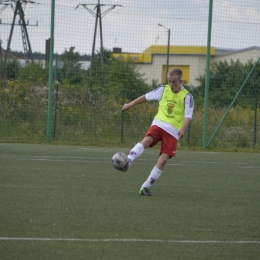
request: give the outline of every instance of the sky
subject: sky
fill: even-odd
[[[209,0],[184,0],[180,1],[168,0],[100,0],[101,12],[103,47],[111,50],[115,47],[122,48],[123,52],[141,53],[152,45],[168,45],[168,28],[170,31],[170,45],[184,45],[207,46],[208,36]],[[260,1],[254,0],[213,0],[211,45],[218,48],[239,49],[254,46],[260,46]],[[96,17],[95,16],[98,0],[55,0],[54,53],[61,53],[73,46],[81,54],[91,54],[93,43]],[[34,4],[22,5],[25,13],[25,21],[29,20],[28,33],[33,52],[45,52],[45,40],[50,38],[51,20],[51,0],[35,0]],[[0,38],[2,42],[2,47],[6,49],[11,27],[14,12],[10,4],[7,9],[1,10],[4,5],[0,5]],[[20,27],[15,25],[11,45],[11,50],[23,51],[23,47]],[[100,24],[98,23],[95,48],[96,51],[100,49]],[[117,5],[114,9],[109,11],[110,5]],[[81,4],[87,4],[87,10]],[[18,15],[15,22],[18,23]],[[163,27],[158,26],[159,22]],[[0,0],[2,4],[5,0]]]

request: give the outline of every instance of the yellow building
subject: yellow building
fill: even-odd
[[[162,84],[166,82],[167,47],[168,46],[152,45],[142,53],[123,53],[120,48],[114,48],[113,56],[124,59],[130,59],[138,64],[138,68],[141,74],[144,74],[145,82],[151,85],[153,81],[158,85]],[[184,83],[193,87],[198,86],[197,78],[204,75],[206,66],[207,48],[206,46],[170,46],[169,53],[169,68],[177,67],[183,70],[183,79]],[[244,63],[251,59],[256,61],[260,55],[260,47],[252,47],[240,50],[220,49],[211,46],[210,52],[211,56],[211,62],[223,60],[230,62],[230,60],[239,60]]]

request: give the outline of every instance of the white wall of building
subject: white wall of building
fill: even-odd
[[[172,66],[189,66],[190,68],[190,73],[189,78],[190,80],[189,85],[196,86],[198,85],[198,83],[195,79],[204,73],[205,68],[206,56],[185,55],[182,56],[180,55],[177,56],[170,56],[169,61],[169,65]],[[146,79],[146,83],[151,84],[153,80],[157,80],[158,84],[161,84],[162,78],[163,68],[161,67],[166,66],[166,56],[164,55],[153,55],[152,63],[146,64],[139,64],[138,67],[140,70],[140,74],[145,74],[144,78]]]
[[[180,66],[189,66],[190,68],[189,83],[187,84],[192,87],[196,87],[200,83],[195,79],[205,74],[206,64],[206,55],[174,55],[169,57],[169,65]],[[139,64],[138,67],[141,74],[145,74],[143,77],[148,85],[152,85],[153,80],[157,80],[158,85],[160,85],[162,80],[163,65],[166,65],[166,55],[153,55],[152,63],[144,64]],[[234,61],[239,60],[243,63],[247,62],[251,59],[256,62],[260,56],[260,47],[251,47],[253,48],[244,49],[240,51],[235,51],[230,53],[230,54],[212,57],[211,58],[211,63],[216,61],[217,62],[226,60],[229,64],[232,59]]]
[[[239,59],[241,63],[247,63],[251,58],[254,62],[257,61],[259,59],[260,55],[260,48],[256,47],[257,48],[249,48],[242,51],[233,52],[233,53],[227,55],[221,56],[217,56],[212,60],[219,62],[217,61],[226,60],[229,64],[231,60],[235,61]]]

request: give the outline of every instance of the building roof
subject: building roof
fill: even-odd
[[[113,56],[116,57],[120,57],[124,59],[128,59],[129,58],[135,62],[140,63],[152,63],[152,59],[153,55],[166,55],[168,51],[168,46],[166,45],[153,45],[148,48],[142,53],[134,53],[116,52],[118,53],[113,52]],[[170,46],[169,51],[170,55],[191,55],[196,56],[201,55],[205,56],[207,53],[207,47],[205,46],[172,46],[174,45]],[[210,51],[211,55],[215,55],[215,47],[211,47]]]
[[[260,51],[260,47],[256,46],[252,46],[250,47],[249,47],[241,49],[234,49],[216,48],[216,56],[223,56],[232,54],[239,53],[247,51],[254,50],[256,49]]]
[[[121,50],[122,49],[118,48],[120,51],[118,52],[113,52],[113,56],[116,57],[124,59],[130,59],[135,62],[138,63],[148,63],[146,64],[152,63],[153,55],[167,55],[168,47],[167,45],[152,45],[141,53],[134,53],[120,52]],[[178,55],[182,56],[186,55],[191,56],[206,56],[207,54],[207,46],[175,46],[171,45],[169,49],[170,56],[174,55]],[[251,47],[240,49],[233,49],[221,48],[211,47],[210,50],[210,54],[215,57],[217,57],[224,56],[256,49],[260,51],[260,47],[256,46],[251,46]]]

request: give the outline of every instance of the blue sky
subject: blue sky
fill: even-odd
[[[184,0],[180,1],[168,0],[100,0],[101,4],[113,5],[123,5],[117,7],[102,17],[103,39],[104,47],[108,49],[115,47],[121,47],[124,52],[142,52],[151,45],[167,45],[167,30],[158,26],[158,22],[171,30],[171,35],[170,39],[171,45],[194,45],[205,46],[207,43],[209,0]],[[260,46],[260,1],[252,0],[243,1],[241,0],[214,0],[213,7],[213,14],[212,37],[211,43],[214,47],[238,49],[253,46]],[[91,54],[94,33],[95,19],[87,10],[82,7],[75,9],[78,4],[97,4],[97,0],[56,0],[55,12],[55,43],[54,48],[56,52],[60,53],[72,46],[76,47],[77,52]],[[51,0],[35,0],[38,4],[28,4],[24,7],[25,15],[25,19],[34,25],[38,20],[38,27],[29,26],[28,31],[33,51],[45,52],[45,40],[49,38],[50,34],[50,16]],[[23,50],[21,35],[19,26],[15,26],[14,33],[12,40],[11,49],[16,50]],[[0,38],[3,43],[3,47],[6,48],[11,26],[9,25],[0,25]],[[0,13],[0,19],[4,22],[10,23],[14,14],[10,7]],[[96,42],[96,50],[100,48],[99,28],[98,27]],[[101,10],[103,14],[110,6],[102,6]],[[95,12],[94,5],[87,6]]]

